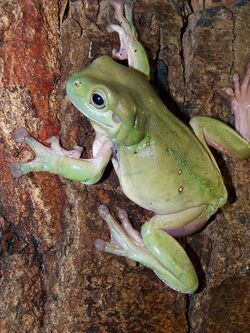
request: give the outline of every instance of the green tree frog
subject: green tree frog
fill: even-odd
[[[149,83],[150,71],[148,58],[142,45],[137,38],[137,33],[132,20],[132,1],[113,0],[112,4],[115,10],[115,16],[119,24],[110,25],[109,30],[119,33],[121,48],[113,51],[113,57],[103,56],[96,59],[85,69],[73,74],[68,80],[66,85],[67,95],[76,108],[88,118],[96,133],[93,145],[93,159],[81,159],[81,151],[78,147],[70,152],[60,146],[58,138],[54,137],[49,139],[51,147],[46,147],[31,137],[25,128],[15,130],[14,137],[17,142],[25,142],[35,151],[36,157],[33,161],[22,164],[15,162],[12,166],[12,175],[18,177],[31,171],[45,171],[58,174],[72,180],[77,180],[84,184],[94,184],[100,180],[108,163],[111,159],[123,191],[126,196],[140,206],[155,213],[154,217],[144,223],[139,234],[132,226],[125,211],[121,209],[118,214],[121,223],[116,221],[104,205],[99,206],[99,214],[107,223],[111,233],[111,241],[96,240],[95,245],[97,249],[132,259],[150,268],[167,286],[184,293],[192,293],[198,288],[198,279],[192,263],[184,250],[174,237],[188,235],[200,229],[206,222],[227,200],[227,192],[220,171],[208,145],[239,159],[247,159],[250,155],[250,65],[241,83],[238,75],[233,75],[234,89],[226,89],[231,98],[237,132],[220,121],[206,117],[194,117],[190,122],[191,129],[169,112]],[[118,63],[113,59],[128,59],[128,67]]]

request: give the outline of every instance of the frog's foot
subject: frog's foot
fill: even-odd
[[[246,73],[241,83],[240,82],[239,76],[237,73],[233,75],[233,80],[234,88],[226,88],[226,92],[231,98],[231,103],[233,112],[235,116],[235,125],[236,129],[241,135],[243,137],[250,142],[250,62],[247,66]]]
[[[118,216],[122,224],[121,226],[112,216],[107,208],[103,205],[99,207],[99,215],[105,220],[109,227],[111,234],[111,243],[99,239],[94,242],[97,249],[114,254],[127,257],[140,263],[152,269],[159,278],[165,283],[172,288],[187,293],[193,292],[197,289],[198,281],[193,266],[183,249],[175,239],[162,230],[150,230],[150,223],[145,224],[149,227],[143,228],[143,240],[137,231],[133,229],[124,210],[119,210]]]
[[[109,243],[105,241],[99,239],[95,241],[95,245],[97,249],[114,254],[127,257],[134,260],[139,261],[138,257],[140,253],[142,257],[146,252],[142,239],[139,233],[133,228],[128,219],[127,214],[124,210],[119,209],[118,215],[122,225],[119,224],[112,216],[106,206],[102,205],[98,208],[99,215],[105,220],[109,227],[111,234],[111,242]]]
[[[113,58],[120,60],[128,60],[128,51],[129,45],[131,41],[136,40],[137,36],[132,20],[132,16],[133,2],[131,1],[114,0],[109,3],[114,7],[115,11],[115,17],[121,25],[112,24],[107,28],[108,32],[116,32],[119,34],[120,42],[120,49],[118,52],[115,48],[112,52]]]
[[[35,153],[37,155],[33,161],[26,163],[22,163],[16,162],[12,163],[11,168],[11,173],[13,177],[18,178],[23,175],[31,171],[50,171],[55,169],[55,163],[58,156],[64,154],[59,149],[59,140],[54,137],[50,138],[50,142],[53,148],[52,149],[43,145],[32,137],[25,128],[19,128],[14,132],[13,137],[16,142],[21,143],[25,143],[29,145]]]
[[[83,148],[77,145],[75,145],[73,150],[69,150],[69,151],[65,149],[60,145],[59,138],[54,136],[52,136],[46,140],[46,143],[50,144],[50,147],[52,151],[53,151],[58,155],[71,157],[76,158],[80,158],[82,154]]]

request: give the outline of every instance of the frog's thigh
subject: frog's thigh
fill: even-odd
[[[144,244],[148,250],[161,264],[157,267],[154,268],[154,272],[164,281],[173,288],[185,292],[194,292],[198,285],[198,280],[193,266],[185,251],[181,246],[168,232],[177,235],[181,235],[193,232],[199,228],[206,222],[210,215],[207,209],[207,205],[203,205],[191,208],[179,213],[164,215],[157,215],[143,225],[141,234],[142,234]]]
[[[143,228],[158,229],[165,230],[169,234],[175,237],[179,236],[183,236],[191,234],[200,229],[207,221],[211,215],[211,213],[205,204],[195,207],[193,207],[177,213],[165,215],[156,215],[148,222],[144,224]]]
[[[250,143],[241,136],[234,130],[222,122],[213,118],[197,116],[190,121],[190,125],[193,129],[196,135],[203,144],[211,154],[207,146],[207,144],[222,152],[230,155],[236,158],[241,159],[247,159],[250,155]]]
[[[206,204],[190,208],[181,212],[176,213],[167,215],[158,215],[154,216],[151,220],[145,223],[142,227],[141,233],[143,238],[144,243],[150,252],[162,262],[166,256],[165,254],[175,250],[171,247],[173,236],[182,236],[190,234],[200,229],[204,225],[211,215],[208,208]],[[170,241],[170,244],[167,243]]]

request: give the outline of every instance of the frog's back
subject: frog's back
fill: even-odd
[[[98,59],[89,67],[87,75],[93,76],[108,88],[112,97],[111,109],[121,121],[121,128],[114,140],[118,145],[118,176],[124,192],[130,199],[145,208],[160,213],[169,213],[179,211],[205,203],[215,207],[214,211],[225,202],[227,194],[218,168],[205,149],[190,129],[171,113],[167,109],[157,95],[144,75],[132,68],[128,68],[115,62],[109,57],[105,56]],[[109,81],[112,74],[112,82]]]
[[[119,150],[119,176],[122,188],[126,195],[133,201],[145,208],[163,214],[179,211],[203,204],[208,204],[215,211],[226,202],[227,192],[223,183],[218,167],[211,158],[206,150],[198,140],[190,129],[166,109],[162,103],[162,107],[147,115],[147,123],[146,136],[139,144],[128,147],[121,146]]]

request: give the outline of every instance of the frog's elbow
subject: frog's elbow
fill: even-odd
[[[98,172],[90,178],[81,180],[80,182],[83,184],[88,185],[92,185],[97,183],[101,180],[103,173],[104,172]]]

